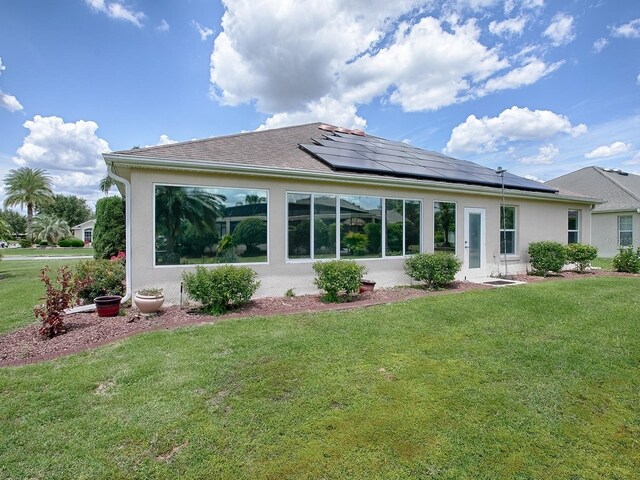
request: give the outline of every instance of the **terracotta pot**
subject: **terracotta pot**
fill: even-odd
[[[164,301],[164,295],[144,295],[136,293],[134,297],[134,301],[137,307],[141,313],[146,315],[150,314],[155,313],[160,309]]]
[[[94,298],[94,302],[99,317],[108,317],[117,316],[119,312],[120,308],[120,303],[123,297],[116,295],[109,296],[103,296]]]
[[[376,282],[375,281],[367,280],[362,280],[360,285],[359,290],[360,293],[369,292],[373,291],[376,284]]]

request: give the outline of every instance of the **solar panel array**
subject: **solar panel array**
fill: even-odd
[[[402,142],[389,141],[381,138],[335,131],[313,139],[313,144],[299,144],[302,149],[313,155],[336,171],[344,171],[370,173],[400,177],[426,179],[438,181],[497,187],[501,187],[501,177],[492,169],[464,160],[460,160],[438,153],[417,148]],[[506,172],[504,176],[504,188],[553,193],[558,191],[547,185]]]

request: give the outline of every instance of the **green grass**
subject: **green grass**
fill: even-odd
[[[40,260],[8,261],[0,260],[0,333],[5,333],[35,321],[33,313],[33,307],[40,302],[44,294],[44,287],[39,278],[40,272],[43,266],[48,265],[53,269],[66,264],[71,266],[79,260]]]
[[[270,318],[224,320],[215,324],[145,334],[97,350],[42,364],[0,369],[0,478],[320,478],[389,479],[412,478],[459,479],[615,479],[636,478],[640,467],[640,301],[637,278],[591,278],[429,297],[397,304],[349,311]]]
[[[93,256],[94,252],[93,248],[55,247],[57,248],[47,248],[43,249],[39,248],[8,248],[0,250],[0,254],[6,257],[19,256],[32,256],[36,257],[59,256]]]
[[[591,263],[593,267],[598,267],[604,270],[609,271],[614,271],[613,265],[612,262],[612,258],[607,258],[599,257],[592,261]]]

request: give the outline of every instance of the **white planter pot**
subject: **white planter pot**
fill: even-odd
[[[134,297],[134,301],[137,307],[142,314],[148,315],[157,312],[161,307],[164,301],[164,295],[156,296],[149,296],[143,295],[136,293]]]

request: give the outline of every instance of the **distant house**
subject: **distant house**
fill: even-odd
[[[599,249],[599,255],[606,257],[612,257],[617,254],[620,248],[627,247],[638,248],[640,244],[640,176],[627,173],[620,170],[590,166],[546,182],[551,186],[602,199],[606,202],[595,205],[592,211],[591,243]]]
[[[73,236],[74,237],[83,241],[84,241],[85,245],[91,245],[93,237],[93,232],[95,225],[95,219],[91,219],[78,225],[74,226],[70,229]]]
[[[293,287],[298,294],[316,292],[312,265],[314,261],[341,258],[352,259],[366,266],[369,277],[383,287],[411,283],[403,268],[405,258],[417,252],[445,251],[456,255],[464,262],[458,278],[481,278],[504,271],[505,255],[510,274],[527,270],[529,242],[552,239],[566,244],[571,215],[577,211],[579,220],[573,227],[584,241],[590,242],[592,199],[585,195],[568,194],[544,184],[504,172],[504,206],[502,210],[502,176],[491,168],[353,130],[315,123],[310,124],[103,154],[111,175],[116,176],[127,201],[128,265],[132,290],[155,286],[163,288],[168,301],[179,300],[181,273],[197,264],[213,266],[224,262],[248,265],[258,273],[261,283],[258,296],[280,296]]]

